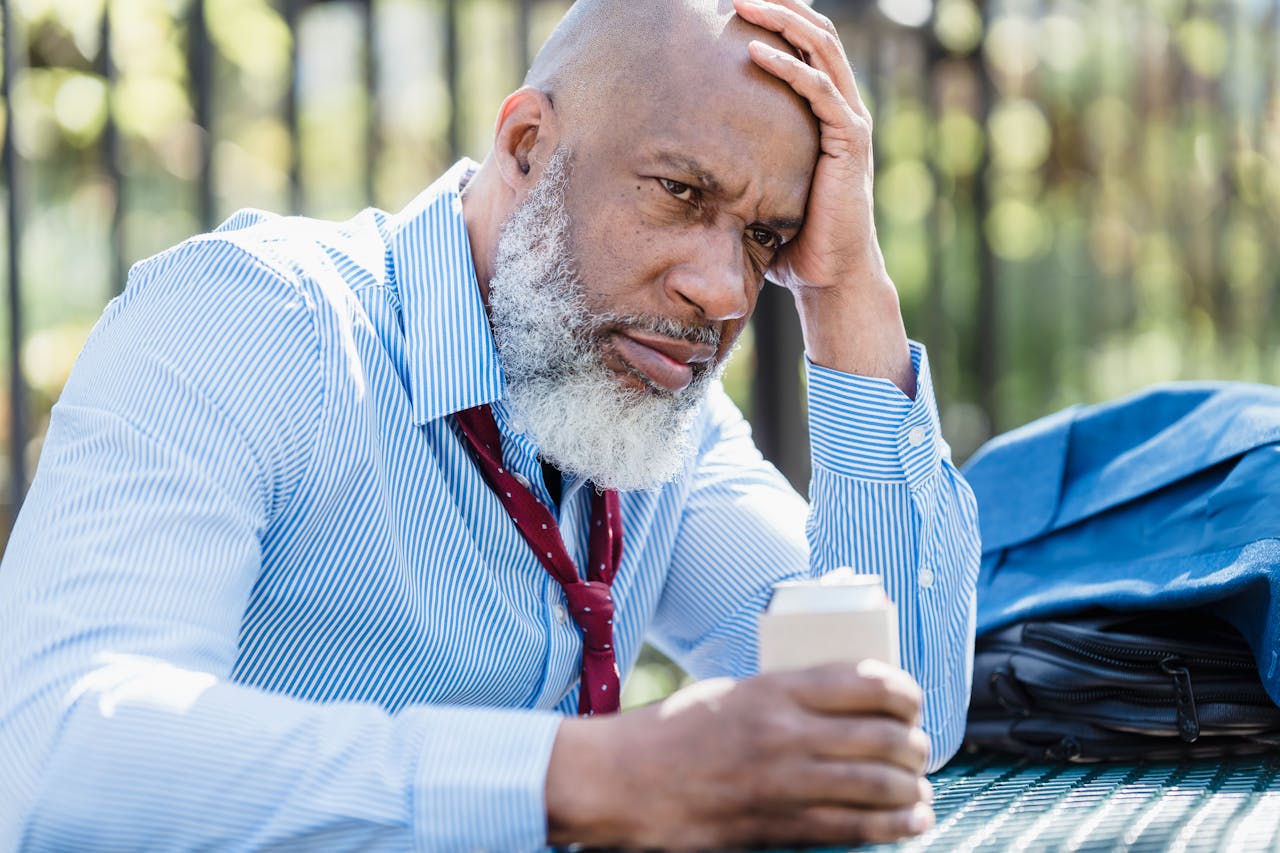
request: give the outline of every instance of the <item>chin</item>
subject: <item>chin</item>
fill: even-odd
[[[625,491],[657,488],[683,475],[694,452],[693,427],[709,384],[705,381],[676,394],[653,387],[637,375],[608,369],[565,377],[559,382],[538,387],[508,384],[509,402],[523,430],[534,440],[543,456],[567,474],[589,480],[599,487]]]

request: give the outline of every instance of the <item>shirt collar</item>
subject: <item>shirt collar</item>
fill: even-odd
[[[503,396],[505,383],[477,280],[464,221],[459,187],[464,177],[478,166],[470,159],[462,159],[397,214],[390,247],[391,259],[401,301],[411,408],[414,423],[420,425],[470,407],[499,400]]]

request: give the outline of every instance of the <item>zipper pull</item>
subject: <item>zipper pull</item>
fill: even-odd
[[[1162,671],[1172,677],[1177,711],[1177,729],[1182,740],[1189,743],[1196,741],[1201,733],[1189,671],[1178,657],[1170,656],[1161,660],[1160,665]]]
[[[1034,704],[1027,692],[1014,674],[1006,669],[995,669],[989,677],[989,687],[991,695],[1001,707],[1018,717],[1029,717]]]

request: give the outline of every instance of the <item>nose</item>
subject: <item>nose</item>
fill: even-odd
[[[735,229],[702,230],[694,239],[689,239],[682,251],[683,257],[667,272],[666,285],[672,298],[689,303],[698,310],[703,319],[710,321],[725,321],[745,317],[750,309],[745,253],[741,234]]]

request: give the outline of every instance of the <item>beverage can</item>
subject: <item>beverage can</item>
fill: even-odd
[[[804,668],[838,662],[852,662],[872,658],[897,666],[899,662],[897,617],[896,609],[886,595],[880,575],[857,574],[852,568],[839,568],[816,580],[790,581],[776,584],[768,607],[759,622],[759,663],[761,672]]]

